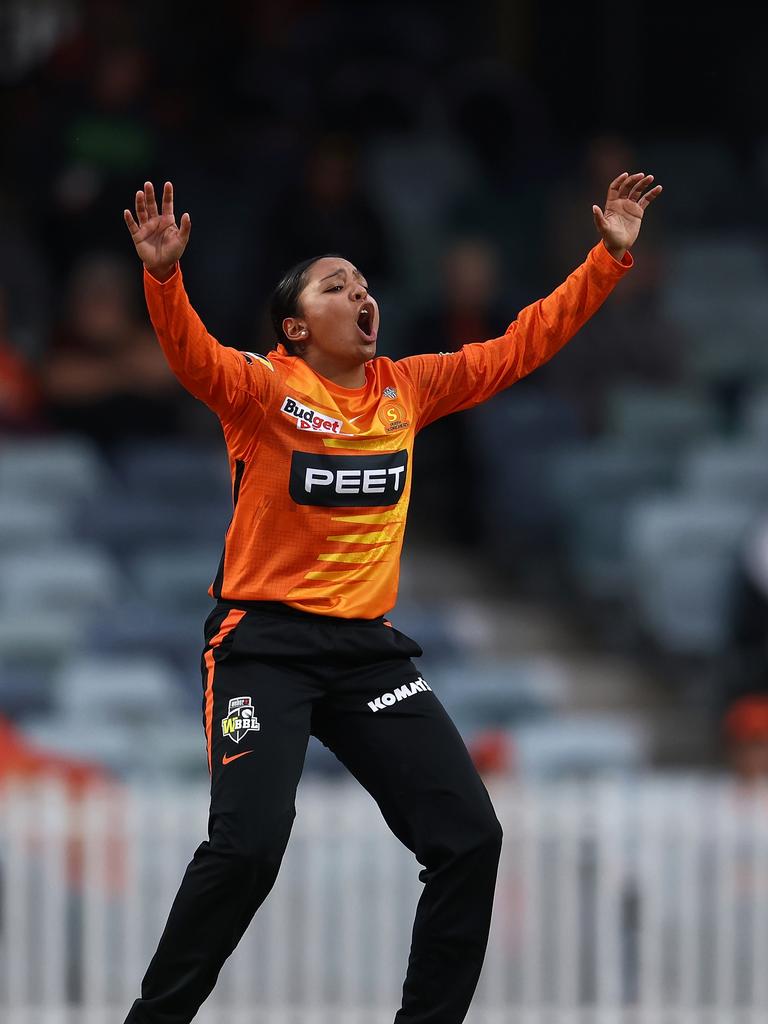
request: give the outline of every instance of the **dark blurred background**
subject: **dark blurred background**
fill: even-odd
[[[3,144],[0,153],[0,533],[0,712],[21,749],[90,760],[119,775],[151,772],[141,758],[169,707],[183,717],[158,771],[204,774],[199,720],[201,628],[231,506],[224,445],[216,418],[181,389],[163,361],[142,302],[140,269],[121,215],[145,180],[175,182],[177,212],[190,211],[194,230],[183,264],[188,293],[210,331],[225,345],[267,352],[273,345],[264,304],[281,271],[303,257],[339,250],[364,271],[382,307],[379,353],[396,358],[499,336],[521,308],[556,287],[597,241],[591,210],[621,170],[652,172],[666,191],[646,216],[632,270],[596,317],[552,363],[481,408],[434,424],[420,437],[397,623],[425,646],[424,669],[463,731],[484,772],[549,774],[725,764],[760,775],[768,768],[768,728],[753,701],[726,719],[733,702],[768,690],[768,259],[767,32],[737,8],[652,10],[629,5],[482,2],[473,5],[220,2],[216,7],[150,3],[5,0],[0,13]],[[308,768],[333,773],[323,751],[311,747]]]

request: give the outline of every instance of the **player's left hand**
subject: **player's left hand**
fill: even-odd
[[[613,257],[620,260],[637,239],[644,213],[649,204],[662,192],[662,186],[649,187],[653,180],[653,175],[646,175],[641,172],[630,175],[624,171],[609,185],[604,212],[596,204],[592,207],[595,223],[606,247]]]

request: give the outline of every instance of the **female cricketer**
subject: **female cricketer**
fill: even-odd
[[[384,616],[396,602],[400,554],[411,485],[413,443],[416,433],[438,418],[482,403],[547,361],[592,316],[633,263],[629,250],[637,238],[646,207],[662,192],[650,175],[621,173],[610,185],[604,210],[592,207],[601,242],[551,295],[523,309],[500,337],[449,353],[418,355],[394,361],[375,354],[380,313],[361,269],[337,254],[300,262],[282,278],[272,297],[272,318],[278,341],[267,357],[220,345],[207,331],[186,297],[179,262],[190,237],[190,216],[175,222],[172,183],[165,182],[160,211],[150,181],[135,195],[136,218],[126,209],[123,215],[144,268],[145,296],[160,346],[180,383],[218,415],[224,432],[232,477],[233,510],[218,571],[208,591],[217,603],[205,623],[202,659],[203,714],[211,788],[208,839],[199,845],[184,875],[159,944],[126,1021],[132,1024],[189,1024],[214,986],[220,970],[274,884],[295,816],[294,798],[310,734],[320,739],[372,795],[393,833],[417,856],[424,888],[418,903],[402,999],[394,1024],[457,1024],[464,1020],[477,983],[486,948],[502,833],[491,802],[455,726],[411,659],[423,651]]]

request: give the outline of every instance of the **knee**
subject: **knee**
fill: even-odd
[[[289,814],[277,823],[269,823],[258,819],[248,820],[222,815],[215,821],[210,834],[210,850],[228,861],[232,870],[247,873],[258,870],[276,875],[286,847],[295,814]]]
[[[449,844],[452,859],[462,860],[466,858],[489,865],[497,864],[500,856],[503,834],[501,825],[492,808],[479,814],[473,814],[455,823],[453,839]]]
[[[487,855],[498,860],[501,850],[503,838],[503,829],[495,813],[491,812],[475,828],[472,839],[474,849],[482,851]]]

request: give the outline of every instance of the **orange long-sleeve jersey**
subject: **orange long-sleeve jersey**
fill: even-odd
[[[350,618],[374,618],[390,610],[396,602],[400,557],[411,485],[413,442],[418,431],[438,418],[480,404],[538,367],[564,345],[599,307],[633,261],[629,253],[618,263],[600,242],[584,261],[551,295],[523,309],[500,338],[464,345],[458,352],[412,356],[395,361],[381,355],[365,363],[365,384],[358,388],[344,388],[314,372],[302,358],[288,355],[281,345],[265,357],[222,346],[207,331],[188,300],[179,269],[163,284],[144,271],[145,292],[151,319],[170,366],[182,385],[219,415],[228,449],[233,489],[233,511],[218,571],[208,593],[227,600],[273,600],[310,612]]]

